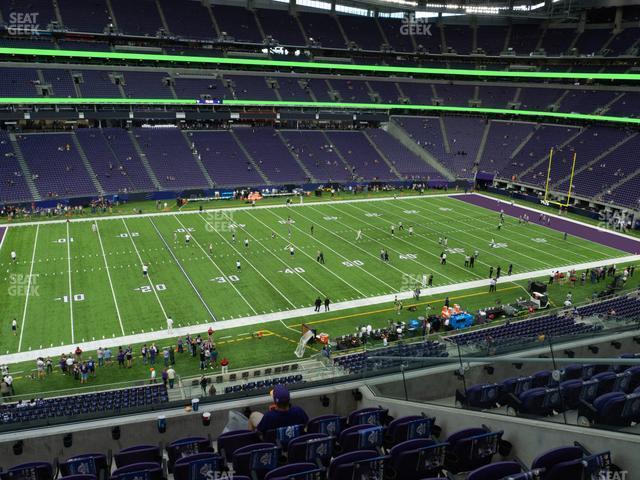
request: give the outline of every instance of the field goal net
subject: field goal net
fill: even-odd
[[[566,202],[550,199],[550,186],[562,180],[562,178],[558,178],[552,179],[552,168],[554,160],[554,148],[551,148],[549,152],[548,167],[547,176],[545,184],[545,188],[543,204],[546,205],[554,204],[564,208],[569,206],[573,189],[573,182],[577,157],[577,153],[573,151],[568,190],[566,194]],[[560,192],[561,196],[565,193]],[[555,160],[557,163],[558,159]]]
[[[301,335],[297,348],[296,346],[295,354],[297,358],[303,358],[306,346],[312,338],[314,338],[315,333],[311,327],[303,323],[301,329]]]

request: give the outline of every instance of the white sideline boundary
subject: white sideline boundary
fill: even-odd
[[[225,212],[234,211],[244,211],[248,210],[253,211],[262,209],[281,208],[296,208],[314,205],[335,204],[386,201],[392,201],[395,199],[389,195],[384,197],[368,198],[357,198],[345,200],[312,201],[305,203],[297,203],[274,205],[264,205],[212,208],[203,209],[203,211],[197,210],[158,212],[151,212],[139,214],[134,213],[119,215],[113,215],[105,217],[93,216],[86,218],[81,218],[71,217],[71,223],[78,222],[105,221],[112,220],[131,219],[169,215],[190,215],[221,211]],[[30,221],[28,222],[0,224],[0,227],[14,228],[18,228],[22,226],[34,226],[40,224],[58,224],[67,222],[66,218],[58,220]],[[411,199],[449,197],[454,194],[444,193],[446,194],[432,194],[399,196],[398,199]]]
[[[523,205],[523,204],[514,202],[514,205],[520,208],[537,213],[543,213],[544,215],[594,229],[600,231],[636,241],[640,244],[640,238],[618,232],[618,231],[583,222],[572,218],[559,215],[554,213],[550,213],[546,211],[538,210],[532,207]],[[464,194],[453,194],[447,195],[451,197],[469,195],[476,195],[491,200],[495,201],[500,204],[511,205],[511,201],[507,201],[481,193]]]
[[[304,316],[313,315],[313,306],[303,308],[258,315],[185,327],[175,328],[170,336],[166,330],[138,334],[81,343],[78,345],[85,351],[96,350],[100,347],[116,347],[122,345],[150,342],[205,332],[211,326],[218,332],[226,329],[249,326],[261,326],[270,323]],[[589,262],[567,266],[550,268],[507,276],[502,276],[498,282],[498,292],[501,285],[517,281],[548,276],[557,270],[568,271],[573,269],[578,270],[613,264],[622,264],[640,261],[640,255],[631,255],[601,261]],[[8,364],[33,360],[38,356],[49,356],[53,357],[74,350],[76,345],[66,345],[32,351],[1,355],[0,364]],[[423,290],[425,296],[444,294],[488,286],[491,280],[488,278],[430,288]],[[393,302],[396,295],[389,294],[331,304],[332,312],[373,305]],[[413,298],[414,292],[408,291],[397,294],[398,299],[404,300]]]
[[[75,349],[78,344],[85,351],[95,350],[100,347],[115,347],[126,344],[143,343],[204,332],[212,325],[216,331],[281,321],[313,314],[313,306],[301,308],[184,327],[174,328],[171,336],[164,330],[93,341],[9,354],[0,355],[0,364],[7,364],[35,360],[36,356],[57,356]],[[342,200],[318,201],[292,204],[230,207],[183,211],[157,212],[72,219],[71,222],[87,222],[130,219],[174,215],[195,215],[210,212],[252,211],[274,208],[301,208],[306,206],[337,205],[348,203],[361,203],[385,201],[394,201],[394,197],[384,197]],[[509,276],[502,276],[497,288],[504,283],[549,276],[557,270],[583,270],[605,265],[640,262],[640,254],[600,260],[521,273]],[[393,302],[397,294],[389,294],[335,303],[331,305],[332,312],[361,307]],[[487,278],[425,289],[423,295],[428,296],[455,292],[489,286],[490,279]],[[512,202],[479,193],[452,192],[452,193],[397,196],[403,200],[438,198],[448,197],[453,198],[468,195],[477,195],[509,206]],[[639,242],[639,238],[565,217],[535,209],[518,203],[518,207],[612,234]],[[66,218],[61,220],[39,221],[0,225],[7,228],[3,240],[9,232],[9,228],[67,223]],[[413,298],[414,291],[397,292],[398,299],[405,300]]]

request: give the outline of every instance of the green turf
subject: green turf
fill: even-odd
[[[333,337],[354,332],[355,328],[364,324],[371,324],[375,329],[387,326],[390,320],[408,320],[425,311],[428,305],[435,310],[443,304],[444,296],[436,295],[422,298],[416,303],[417,309],[414,313],[406,308],[397,316],[392,304],[371,306],[337,312],[310,314],[304,317],[288,320],[283,323],[274,322],[264,326],[265,332],[261,340],[250,335],[256,330],[252,327],[244,327],[226,330],[215,334],[216,344],[220,357],[225,356],[229,359],[232,370],[256,367],[269,364],[296,361],[293,352],[297,343],[297,334],[284,326],[298,330],[302,322],[312,326],[320,332],[327,332]],[[43,380],[34,380],[34,361],[22,362],[11,366],[17,395],[28,397],[38,394],[59,395],[71,391],[78,393],[96,389],[128,385],[124,382],[145,381],[149,376],[148,365],[144,365],[139,355],[141,345],[132,345],[136,355],[132,369],[121,369],[114,365],[98,369],[96,377],[91,378],[87,387],[83,387],[70,376],[62,375],[57,368]],[[488,293],[486,288],[475,289],[451,295],[450,299],[471,311],[496,304],[509,303],[524,295],[525,281],[504,283],[497,293]],[[602,284],[589,284],[572,288],[567,284],[563,285],[555,284],[549,287],[549,298],[554,305],[561,305],[568,291],[572,292],[575,302],[581,302],[590,298],[592,293],[602,289]],[[198,359],[186,354],[176,354],[175,370],[183,378],[200,374]],[[167,338],[156,343],[159,347],[175,345],[176,338]],[[636,289],[640,282],[640,275],[629,279],[627,287]],[[316,354],[318,350],[313,347],[306,350],[307,356]],[[213,370],[206,370],[207,375],[220,373],[220,367]],[[92,355],[95,360],[95,352],[85,352],[85,359]],[[416,302],[406,302],[408,308]],[[163,367],[162,361],[156,365]]]
[[[450,198],[427,197],[358,203],[316,204],[303,207],[235,210],[178,215],[98,220],[98,232],[92,232],[91,222],[73,222],[9,228],[0,255],[0,289],[8,293],[0,305],[2,324],[0,352],[33,351],[41,348],[166,329],[165,314],[174,318],[174,327],[205,324],[223,320],[310,306],[318,295],[337,302],[411,290],[422,274],[434,274],[434,287],[487,278],[489,267],[501,265],[504,273],[511,262],[516,273],[626,256],[622,252],[575,237],[563,240],[561,233],[535,225],[519,225],[516,219],[508,218],[502,230],[497,231],[498,214]],[[449,260],[446,266],[439,265],[439,237],[448,236]],[[480,253],[475,269],[464,268],[462,251],[471,252],[477,248]],[[18,318],[20,335],[11,336],[10,323],[12,318]],[[379,260],[379,251],[387,248],[391,258],[389,264]],[[315,259],[318,249],[325,253],[326,265],[319,264]],[[150,263],[149,278],[142,277],[141,263]],[[391,235],[390,225],[403,223],[406,228]],[[11,264],[8,253],[15,249],[19,262]],[[190,246],[185,245],[184,235],[189,230],[193,236]],[[489,248],[491,238],[505,248]],[[355,241],[356,230],[362,230],[363,240]],[[292,257],[286,248],[291,243],[296,251]],[[411,224],[416,230],[412,237],[407,230]],[[241,261],[241,271],[236,270],[235,261]],[[32,283],[27,281],[32,267]]]

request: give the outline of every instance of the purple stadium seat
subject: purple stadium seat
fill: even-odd
[[[313,463],[290,463],[288,464],[274,469],[268,472],[265,476],[265,480],[283,480],[301,478],[299,479],[314,478],[312,477],[306,477],[305,474],[312,475],[310,474],[319,472],[318,467]]]
[[[132,475],[140,476],[149,480],[163,480],[163,470],[161,466],[155,463],[140,462],[116,469],[111,475],[111,480],[115,480],[128,479],[132,478]]]
[[[293,439],[288,443],[287,456],[289,462],[311,462],[319,466],[327,467],[332,457],[333,451],[334,438],[322,433],[309,433]]]
[[[302,435],[304,432],[305,425],[292,425],[279,428],[273,430],[269,430],[264,433],[264,439],[266,442],[273,443],[284,449],[286,449],[290,441]]]
[[[98,453],[90,453],[75,456],[59,463],[60,473],[65,476],[89,474],[101,478],[106,478],[110,472],[110,459],[108,460],[105,454]]]
[[[0,480],[21,480],[25,478],[29,478],[33,480],[53,480],[54,476],[53,468],[51,464],[47,462],[31,462],[18,465],[10,468],[5,472],[0,472]]]
[[[260,438],[257,432],[248,430],[237,430],[224,433],[219,436],[217,440],[218,451],[224,456],[227,462],[231,462],[235,451],[240,448],[258,443]]]
[[[418,415],[414,416],[408,416],[395,419],[390,422],[387,428],[387,440],[392,446],[408,440],[421,439],[430,439],[435,419],[429,417]]]
[[[126,447],[114,455],[114,459],[115,463],[118,468],[137,463],[154,463],[161,464],[162,460],[162,453],[157,445],[136,445],[134,446]]]
[[[57,480],[98,480],[98,476],[91,474],[77,474],[73,475],[67,475],[59,477],[58,478]],[[102,477],[105,478],[107,477]]]
[[[503,432],[491,432],[484,428],[477,427],[464,429],[454,433],[449,436],[446,441],[448,445],[447,450],[446,463],[447,469],[454,473],[473,470],[490,463],[499,446]]]
[[[210,452],[198,453],[192,455],[188,455],[181,458],[177,459],[173,467],[173,476],[174,480],[188,480],[192,478],[191,472],[193,468],[197,468],[200,475],[211,474],[215,475],[216,472],[221,472],[224,467],[224,459],[218,454]]]
[[[342,426],[342,420],[340,416],[333,414],[327,414],[310,419],[307,425],[307,433],[320,433],[334,437],[337,437],[340,433]]]
[[[535,459],[532,464],[532,469],[545,469],[544,480],[581,480],[583,471],[582,462],[583,452],[581,448],[577,447],[560,447],[548,451],[542,454]]]
[[[359,451],[346,453],[338,456],[333,459],[329,467],[328,474],[328,480],[351,480],[355,478],[363,478],[358,475],[366,475],[370,471],[376,471],[380,466],[381,460],[379,454],[374,450],[363,450]]]
[[[167,445],[166,449],[168,456],[168,469],[172,473],[174,464],[180,458],[199,453],[213,453],[214,451],[210,438],[205,437],[189,437],[176,440]]]
[[[512,461],[503,461],[490,464],[479,468],[471,472],[467,478],[467,480],[497,480],[512,475],[521,473],[522,469],[519,463]]]
[[[390,463],[393,467],[396,477],[408,480],[417,480],[430,475],[435,475],[439,474],[444,466],[447,443],[438,443],[433,440],[427,439],[415,439],[402,442],[392,447],[390,451]]]
[[[233,462],[234,471],[242,475],[248,475],[254,478],[263,479],[267,473],[277,467],[281,449],[271,443],[259,443],[239,448],[233,453]]]
[[[377,425],[361,424],[346,428],[340,434],[339,439],[339,443],[343,452],[349,452],[359,450],[364,450],[378,448],[382,446],[384,441],[384,427]]]

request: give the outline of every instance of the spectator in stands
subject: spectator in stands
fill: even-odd
[[[249,430],[257,430],[263,434],[268,431],[283,427],[302,424],[305,425],[308,421],[308,417],[305,411],[301,408],[296,406],[292,406],[290,402],[290,393],[283,384],[276,385],[271,394],[273,399],[274,404],[270,410],[264,414],[257,412],[252,412],[249,418]]]
[[[167,375],[169,387],[172,390],[174,386],[176,373],[174,368],[171,365],[167,370]]]
[[[1,394],[3,400],[6,398],[10,397],[11,393],[10,389],[4,378],[0,384],[0,396]]]

